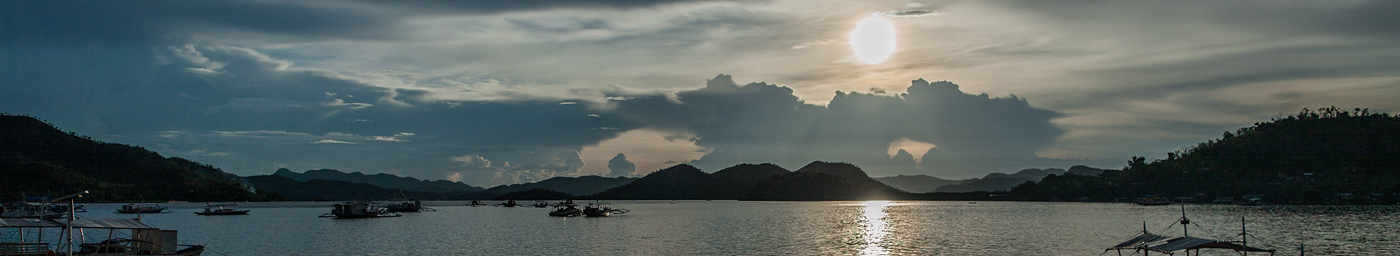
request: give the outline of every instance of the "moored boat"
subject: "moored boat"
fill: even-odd
[[[200,215],[247,215],[251,210],[242,210],[236,209],[237,204],[211,204],[206,206],[202,212],[194,212],[195,214]]]
[[[402,198],[404,199],[393,199],[383,205],[390,212],[409,212],[432,211],[436,211],[435,209],[427,207],[423,207],[421,200]]]
[[[372,203],[367,201],[357,201],[355,202],[347,202],[333,205],[332,212],[321,215],[320,217],[331,217],[344,219],[347,218],[367,218],[390,217],[399,217],[403,215],[391,212],[387,208],[376,206]]]
[[[596,203],[591,203],[582,210],[584,215],[588,217],[608,217],[614,214],[623,214],[629,212],[628,210],[624,209],[613,208],[610,203],[603,203],[600,202]]]
[[[1180,252],[1184,252],[1188,255],[1194,254],[1201,255],[1200,249],[1221,249],[1232,250],[1236,253],[1246,255],[1250,252],[1266,252],[1273,255],[1277,250],[1252,247],[1248,246],[1249,237],[1253,237],[1244,230],[1243,218],[1241,218],[1241,227],[1240,240],[1220,240],[1190,236],[1187,227],[1191,223],[1185,214],[1184,205],[1182,211],[1182,216],[1174,225],[1181,224],[1183,232],[1182,236],[1178,237],[1149,233],[1144,222],[1142,231],[1132,238],[1105,249],[1105,254],[1109,251],[1117,251],[1120,256],[1123,250],[1131,250],[1134,254],[1141,252],[1145,255],[1150,252],[1155,252],[1170,255]]]
[[[549,214],[549,216],[560,217],[577,217],[583,215],[583,211],[572,204],[561,204],[555,206],[553,210]]]
[[[142,203],[140,204],[134,203],[121,206],[117,211],[119,213],[129,214],[142,213],[162,213],[169,212],[168,207],[163,206],[155,204],[147,203]]]

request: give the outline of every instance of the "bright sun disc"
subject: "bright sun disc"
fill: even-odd
[[[879,17],[871,17],[860,21],[850,35],[849,40],[857,58],[869,64],[876,64],[884,62],[891,56],[895,49],[895,30],[892,22],[886,19]]]

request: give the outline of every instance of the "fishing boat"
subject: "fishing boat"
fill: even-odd
[[[1131,250],[1133,254],[1141,252],[1145,255],[1155,252],[1167,255],[1173,255],[1178,252],[1184,252],[1188,255],[1201,255],[1200,249],[1219,249],[1232,250],[1237,253],[1246,255],[1251,252],[1266,252],[1270,255],[1274,255],[1277,250],[1252,247],[1247,246],[1250,235],[1244,230],[1244,219],[1241,217],[1241,227],[1240,240],[1220,240],[1190,236],[1186,226],[1192,225],[1185,213],[1184,205],[1182,211],[1182,217],[1172,225],[1181,224],[1183,232],[1182,236],[1178,237],[1155,234],[1148,232],[1145,221],[1141,232],[1127,240],[1105,249],[1105,254],[1109,251],[1117,251],[1118,255],[1123,255],[1123,250]],[[1165,230],[1172,227],[1168,226]]]
[[[390,212],[411,212],[432,211],[436,211],[435,209],[427,207],[423,207],[421,200],[402,198],[393,199],[383,205]]]
[[[203,212],[194,212],[195,214],[208,216],[211,215],[247,215],[251,210],[240,210],[236,209],[237,204],[207,204]]]
[[[353,202],[347,202],[339,204],[334,204],[330,213],[323,214],[319,217],[332,217],[340,219],[359,218],[397,217],[403,216],[396,213],[390,212],[387,208],[376,206],[372,203],[367,201],[357,201]]]
[[[560,217],[577,217],[583,215],[583,211],[576,206],[571,204],[561,204],[555,206],[553,210],[549,214],[549,216]]]
[[[466,205],[475,207],[479,206],[483,206],[484,204],[477,200],[472,200]]]
[[[516,201],[512,200],[506,200],[508,201],[499,204],[495,204],[494,206],[505,207],[513,207],[520,206]]]
[[[134,203],[121,206],[117,211],[119,213],[129,214],[142,213],[164,213],[169,212],[168,207],[162,206],[156,204],[146,203],[138,204]]]
[[[623,214],[629,212],[629,210],[623,209],[613,208],[610,203],[603,203],[600,202],[596,203],[591,203],[582,210],[584,215],[588,217],[608,217],[614,214]]]
[[[1144,197],[1139,199],[1135,201],[1136,204],[1146,206],[1152,206],[1169,205],[1173,203],[1170,199],[1158,197]]]

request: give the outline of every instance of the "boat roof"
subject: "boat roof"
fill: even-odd
[[[1265,252],[1274,252],[1274,250],[1251,247],[1233,243],[1233,242],[1210,239],[1194,237],[1172,237],[1159,235],[1143,232],[1137,236],[1104,250],[1138,249],[1142,249],[1164,253],[1168,253],[1187,250],[1211,248],[1222,249],[1228,249],[1236,251]]]
[[[159,229],[145,224],[135,219],[76,219],[72,221],[72,227],[77,228],[127,229]],[[48,220],[33,218],[0,218],[0,228],[37,228],[60,227],[65,227],[67,222],[65,221]]]
[[[1137,248],[1145,244],[1171,238],[1172,237],[1153,234],[1147,232],[1143,232],[1137,236],[1106,249],[1106,250],[1121,249],[1130,249]]]

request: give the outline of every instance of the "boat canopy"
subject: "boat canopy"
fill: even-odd
[[[1180,251],[1206,249],[1206,248],[1221,249],[1227,249],[1236,251],[1261,252],[1268,252],[1272,254],[1275,250],[1250,247],[1226,241],[1194,237],[1173,237],[1163,236],[1144,232],[1139,235],[1105,250],[1121,250],[1125,249],[1142,250],[1146,250],[1164,253],[1171,253]]]
[[[149,229],[154,230],[159,229],[145,224],[133,219],[75,219],[72,223],[72,228],[90,228],[113,229]],[[67,226],[65,221],[37,219],[35,218],[0,218],[0,228],[50,228],[63,227]]]

